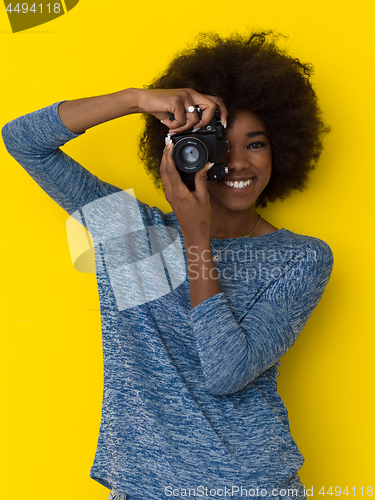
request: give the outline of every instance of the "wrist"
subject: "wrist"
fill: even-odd
[[[140,113],[144,112],[139,108],[139,91],[142,89],[132,88],[128,88],[114,94],[115,97],[119,97],[120,101],[120,107],[124,115],[131,114]]]
[[[211,244],[209,238],[203,238],[199,240],[195,239],[188,239],[184,237],[184,242],[187,255],[187,259],[190,260],[193,256],[197,261],[196,256],[198,255],[204,262],[208,257],[207,253],[211,253]]]

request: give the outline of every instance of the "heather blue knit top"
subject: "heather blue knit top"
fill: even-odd
[[[185,251],[181,231],[173,212],[167,214],[136,200],[128,193],[98,179],[59,149],[67,141],[78,136],[65,128],[59,117],[58,103],[12,121],[3,128],[3,138],[9,152],[53,199],[90,231],[94,241],[97,279],[100,300],[104,363],[104,394],[99,438],[91,476],[108,488],[116,488],[125,499],[160,500],[170,497],[200,497],[229,496],[239,498],[249,496],[286,497],[280,488],[295,488],[302,497],[303,489],[298,477],[303,458],[291,436],[286,409],[277,392],[276,378],[280,359],[293,344],[322,296],[331,272],[333,260],[329,246],[320,240],[281,229],[263,236],[233,240],[212,240],[215,250],[221,251],[231,242],[216,264],[222,292],[209,298],[191,310]]]

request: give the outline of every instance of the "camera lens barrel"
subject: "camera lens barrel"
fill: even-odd
[[[176,142],[173,149],[173,160],[180,170],[184,172],[194,173],[200,170],[207,162],[209,153],[205,143],[196,137],[190,136],[185,136]]]

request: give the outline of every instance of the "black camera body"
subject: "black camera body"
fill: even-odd
[[[172,135],[171,138],[174,145],[173,152],[173,160],[183,181],[192,192],[194,189],[194,181],[195,173],[202,169],[208,161],[215,163],[207,173],[207,180],[217,180],[223,178],[228,172],[228,167],[220,162],[222,155],[228,152],[227,140],[223,140],[223,134],[222,125],[220,119],[219,109],[217,109],[209,125],[200,129],[195,133],[192,129],[179,134]],[[201,119],[202,113],[200,108],[195,106],[199,116]],[[174,115],[170,112],[170,119],[174,121]]]

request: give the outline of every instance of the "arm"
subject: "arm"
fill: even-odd
[[[321,252],[318,262],[311,268],[308,256],[295,264],[304,272],[305,278],[297,283],[298,288],[292,291],[296,284],[292,276],[294,268],[290,269],[271,286],[238,322],[234,318],[223,294],[216,295],[201,303],[190,312],[207,390],[213,395],[228,395],[243,389],[253,380],[279,360],[293,344],[321,298],[331,273],[333,261],[330,249],[326,246],[325,251]],[[292,292],[294,300],[287,308],[279,301],[279,297],[287,297],[289,302]]]
[[[175,133],[180,132],[196,127],[202,127],[209,124],[217,105],[219,106],[223,123],[227,118],[227,114],[221,100],[216,97],[199,94],[192,89],[180,89],[154,90],[130,88],[121,91],[106,95],[62,102],[59,108],[60,117],[64,125],[73,132],[81,133],[90,128],[105,122],[134,113],[149,113],[154,115]],[[186,114],[186,109],[199,103],[204,115],[200,121],[196,112]],[[176,120],[169,120],[169,112],[174,114]]]
[[[100,124],[120,117],[139,112],[140,111],[137,105],[137,89],[127,89],[115,93],[99,96],[62,102],[59,107],[59,114],[62,122],[68,129],[77,134],[82,133],[86,130]]]
[[[68,141],[79,136],[66,128],[60,119],[58,112],[59,103],[20,117],[5,125],[2,130],[3,139],[7,150],[26,171],[48,195],[70,214],[96,198],[100,188],[110,190],[111,186],[100,182],[98,178],[93,175],[67,155],[61,151],[60,147]]]
[[[212,255],[210,240],[211,209],[207,187],[207,170],[214,164],[208,164],[195,174],[195,191],[190,191],[182,182],[172,158],[173,143],[167,136],[166,144],[160,168],[161,177],[164,185],[166,198],[172,207],[182,230],[187,257],[191,309],[207,299],[221,292],[217,274]]]
[[[181,228],[186,248],[190,289],[191,317],[198,351],[205,380],[206,389],[213,395],[222,395],[231,394],[242,389],[281,358],[293,344],[319,301],[327,283],[332,269],[332,253],[325,243],[310,239],[288,248],[294,255],[287,267],[283,266],[276,278],[272,278],[256,299],[245,315],[237,320],[234,316],[221,290],[210,247],[211,210],[206,175],[209,165],[195,174],[195,191],[191,193],[182,182],[173,161],[171,141],[167,139],[160,169],[167,199],[172,206]],[[244,290],[239,288],[238,292],[242,294]]]
[[[176,130],[183,130],[201,123],[209,123],[219,102],[215,97],[201,95],[191,89],[165,90],[129,89],[107,95],[58,103],[18,118],[4,126],[2,132],[5,145],[9,152],[25,169],[34,180],[61,206],[70,213],[91,202],[98,197],[113,193],[117,188],[101,181],[60,150],[61,146],[89,128],[109,120],[137,112],[152,113],[160,119],[164,119],[165,126],[174,126]],[[196,113],[185,113],[185,109],[196,102],[203,102],[204,114],[200,122]],[[173,123],[168,120],[170,110],[177,118]],[[222,107],[223,119],[226,119],[226,109]]]

